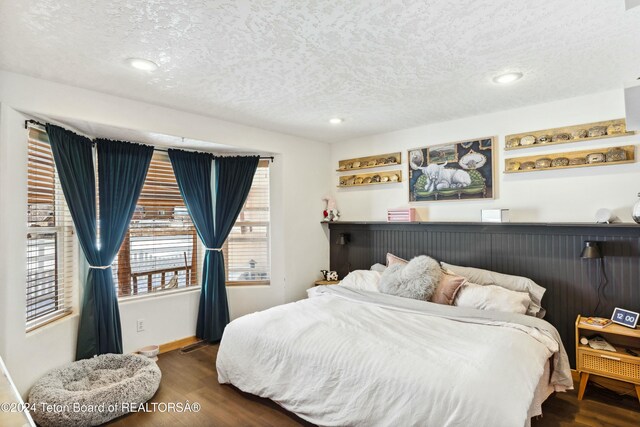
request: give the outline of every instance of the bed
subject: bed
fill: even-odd
[[[526,315],[485,311],[431,303],[372,292],[351,289],[336,285],[309,289],[309,299],[276,307],[236,319],[226,327],[217,356],[218,382],[232,384],[243,391],[272,400],[311,423],[327,426],[375,425],[386,426],[527,426],[532,416],[539,415],[541,402],[553,391],[564,391],[573,387],[567,356],[557,331],[547,321]]]

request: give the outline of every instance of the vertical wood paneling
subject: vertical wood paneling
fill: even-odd
[[[349,270],[368,269],[376,262],[384,264],[387,251],[407,259],[422,254],[426,254],[440,261],[528,277],[547,289],[541,305],[548,311],[545,318],[559,330],[573,366],[574,360],[574,324],[577,314],[610,316],[614,307],[618,306],[640,312],[640,227],[586,226],[531,224],[492,225],[471,223],[457,224],[438,223],[428,224],[347,223],[330,223],[330,269],[337,270],[342,278]],[[584,260],[579,257],[585,240],[599,240],[604,258],[605,269],[609,282],[598,313],[593,312],[597,303],[597,286],[602,274],[599,260]],[[335,243],[341,233],[350,234],[350,242],[345,248]]]

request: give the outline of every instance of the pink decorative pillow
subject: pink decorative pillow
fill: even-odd
[[[466,280],[466,278],[444,271],[434,293],[431,298],[431,302],[446,305],[452,305],[459,290]]]
[[[399,264],[404,265],[408,263],[408,261],[399,257],[396,256],[390,253],[387,253],[386,262],[388,267],[395,264]]]

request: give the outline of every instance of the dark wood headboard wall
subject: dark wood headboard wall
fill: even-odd
[[[375,263],[385,263],[386,252],[408,259],[418,255],[426,254],[440,261],[529,277],[547,289],[541,305],[548,311],[545,319],[554,325],[561,334],[573,367],[574,362],[574,325],[577,314],[592,315],[597,302],[596,288],[600,277],[600,260],[584,260],[579,257],[585,240],[599,241],[604,258],[605,271],[608,277],[608,285],[598,314],[609,317],[616,306],[640,312],[640,226],[629,224],[599,225],[593,224],[570,224],[516,223],[498,224],[476,223],[418,223],[338,222],[330,224],[330,267],[344,277],[349,270],[368,269]],[[348,234],[349,241],[347,245],[336,244],[340,234]]]

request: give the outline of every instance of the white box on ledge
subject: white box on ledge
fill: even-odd
[[[414,208],[398,208],[396,209],[388,209],[387,214],[387,222],[414,222],[416,219],[416,213]]]
[[[484,222],[501,223],[505,223],[509,222],[509,209],[482,209],[481,214],[481,221]]]

